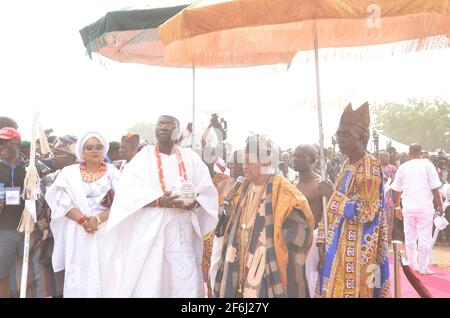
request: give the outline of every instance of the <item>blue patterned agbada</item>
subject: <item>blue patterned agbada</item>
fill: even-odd
[[[340,175],[336,183],[335,191],[329,201],[328,208],[328,231],[326,241],[325,263],[319,272],[319,278],[316,292],[318,297],[345,298],[363,297],[368,298],[390,297],[389,265],[388,256],[388,238],[381,163],[372,156],[367,154],[355,164],[350,164],[347,159],[344,163]],[[323,233],[323,224],[321,224],[322,234],[318,241],[324,240]]]

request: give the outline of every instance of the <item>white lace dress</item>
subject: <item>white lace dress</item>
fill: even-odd
[[[96,233],[87,233],[82,226],[64,215],[72,208],[79,208],[86,216],[95,216],[107,210],[100,203],[110,189],[114,190],[120,174],[114,166],[108,165],[107,173],[97,181],[90,183],[82,182],[78,167],[78,176],[75,170],[70,179],[68,174],[64,174],[59,182],[55,181],[56,185],[47,192],[46,199],[52,211],[52,219],[51,224],[55,237],[55,248],[53,258],[55,271],[65,269],[64,298],[79,298],[83,297],[94,298],[102,296],[101,269],[103,265],[104,258],[102,250],[102,242],[106,231],[107,223],[102,223]]]

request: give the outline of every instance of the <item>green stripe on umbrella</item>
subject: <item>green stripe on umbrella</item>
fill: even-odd
[[[154,65],[163,65],[163,60],[164,48],[159,38],[157,27],[189,5],[182,5],[173,7],[138,10],[127,10],[110,12],[95,22],[83,28],[80,32],[85,48],[86,47],[88,55],[92,58],[92,52],[97,53],[111,59],[121,62],[125,62],[140,63]]]

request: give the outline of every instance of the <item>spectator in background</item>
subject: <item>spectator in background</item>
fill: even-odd
[[[314,217],[314,229],[316,229],[319,222],[322,218],[323,210],[322,196],[326,195],[321,190],[319,186],[322,177],[313,170],[317,159],[317,154],[316,150],[313,146],[301,144],[295,150],[293,157],[294,158],[293,163],[295,171],[299,172],[299,182],[295,185],[307,199]]]
[[[222,157],[223,157],[226,151],[225,144],[220,142],[215,148],[209,145],[205,145],[203,148],[203,161],[208,168],[211,179],[217,192],[220,184],[229,180],[230,179],[229,175],[230,169],[226,165]],[[211,257],[213,249],[215,230],[212,230],[203,237],[203,251],[201,264],[203,277],[203,280],[207,288],[208,297],[212,297],[212,287],[209,281],[209,272],[211,265]],[[220,199],[218,198],[218,204]],[[225,173],[228,172],[228,175]]]
[[[395,212],[399,217],[404,219],[405,244],[408,261],[414,270],[418,271],[422,274],[432,274],[433,272],[428,268],[431,255],[433,219],[434,211],[433,200],[436,207],[436,211],[439,215],[443,213],[443,204],[439,190],[441,185],[437,171],[433,164],[427,159],[422,159],[422,147],[418,144],[411,144],[409,154],[411,159],[399,167],[392,185],[392,189],[394,190]],[[402,207],[399,204],[401,199]]]
[[[395,176],[397,169],[394,165],[390,164],[390,154],[386,151],[379,151],[379,157],[383,170],[383,182],[385,186],[385,197],[386,209],[388,232],[388,239],[391,243],[394,224],[394,218],[395,220],[394,211],[394,202],[392,190],[386,191],[391,184],[395,178]]]
[[[48,143],[49,145],[53,145],[58,139],[58,137],[53,135],[47,137]],[[48,131],[52,131],[54,130],[50,130]]]
[[[121,173],[125,167],[133,158],[140,150],[140,136],[137,134],[133,134],[129,133],[122,137],[120,145],[119,152],[120,160],[112,162]]]
[[[7,117],[0,117],[0,129],[7,127],[11,128],[18,129],[18,125],[16,121],[14,119]],[[36,162],[37,167],[41,175],[41,177],[51,172],[50,166],[43,160],[38,159]],[[26,153],[22,153],[22,146],[19,146],[19,154],[23,159],[28,160],[29,156],[29,145],[28,148],[25,152]],[[24,140],[24,145],[26,149],[26,145],[30,143],[25,141]],[[38,148],[38,143],[37,145],[37,150]]]
[[[184,148],[192,148],[192,124],[190,121],[187,126],[185,131],[184,131],[180,141],[180,146]]]
[[[399,163],[400,161],[400,165],[401,165],[410,160],[410,157],[408,153],[402,153],[400,156]]]
[[[17,232],[24,206],[24,201],[21,195],[23,189],[26,172],[26,168],[29,164],[27,160],[20,156],[20,152],[21,134],[14,128],[5,127],[0,130],[0,182],[6,190],[6,197],[0,201],[0,298],[10,298],[10,288],[9,284],[10,274],[16,262],[17,255],[21,248],[21,243],[24,235]]]
[[[120,143],[116,141],[111,141],[113,142],[109,142],[109,149],[107,155],[107,162],[109,158],[109,162],[111,163],[115,161],[120,160],[120,152],[119,154],[120,147]]]
[[[324,154],[326,170],[327,178],[333,183],[335,182],[337,174],[339,173],[339,168],[336,172],[336,167],[331,160],[332,158],[332,152],[334,151],[329,152],[325,147],[324,152]],[[314,145],[318,157],[317,158],[314,169],[315,173],[321,175],[321,165],[320,150],[320,146],[318,145]]]
[[[313,171],[317,157],[317,153],[315,147],[308,145],[299,145],[295,150],[293,157],[293,164],[295,171],[299,171],[299,182],[295,185],[306,198],[314,217],[314,230],[312,246],[306,260],[306,274],[310,295],[314,295],[318,275],[319,251],[316,245],[318,223],[322,220],[323,210],[323,201],[322,197],[326,195],[321,186],[321,176]]]
[[[438,155],[434,156],[435,158],[431,159],[438,172],[441,182],[446,183],[448,173],[450,166],[449,160],[447,156],[443,150],[439,150],[441,151],[438,151]]]
[[[30,156],[30,149],[31,143],[28,141],[22,141],[21,144],[20,152],[25,158],[29,160]]]
[[[226,123],[222,117],[222,125],[219,121],[218,115],[213,113],[208,126],[202,134],[201,143],[203,149],[208,143],[208,137],[210,133],[212,127],[214,131],[217,138],[217,141],[220,143],[226,140],[227,138],[227,132]]]
[[[37,203],[37,221],[36,226],[30,237],[30,246],[32,247],[29,257],[29,267],[27,293],[27,297],[45,298],[46,297],[62,297],[63,293],[64,277],[64,271],[54,272],[52,264],[52,258],[54,242],[53,235],[49,227],[51,211],[44,199],[47,190],[53,183],[62,169],[67,166],[75,164],[77,160],[75,152],[75,146],[78,139],[73,136],[67,135],[56,139],[53,149],[52,166],[56,170],[41,179],[41,195]],[[19,297],[20,289],[20,283],[23,259],[20,252],[16,264],[11,274],[11,293],[13,297]]]
[[[441,190],[441,193],[444,200],[444,204],[443,207],[446,219],[450,222],[450,173],[445,176],[447,177]],[[443,240],[448,242],[449,239],[450,241],[450,226],[446,226],[448,227],[442,232]]]
[[[286,151],[282,153],[280,158],[281,160],[279,167],[283,174],[283,176],[287,178],[291,183],[295,183],[294,182],[297,177],[297,173],[291,168],[291,156],[289,152]]]
[[[390,160],[390,164],[396,167],[397,167],[400,165],[399,160],[399,155],[397,152],[396,148],[392,146],[389,146],[387,149],[388,154],[389,152]]]
[[[421,158],[424,159],[426,159],[430,160],[430,156],[429,152],[425,151],[423,151],[422,154]]]

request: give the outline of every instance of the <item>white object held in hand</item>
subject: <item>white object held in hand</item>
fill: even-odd
[[[440,216],[436,216],[434,219],[434,224],[436,228],[436,229],[441,231],[445,229],[448,225],[449,223],[445,217],[445,214],[444,214]]]
[[[195,202],[197,195],[197,193],[194,185],[191,183],[182,179],[181,179],[179,184],[174,186],[172,190],[172,194],[177,195],[179,196],[180,200],[182,200],[185,206],[187,206],[191,205]]]

